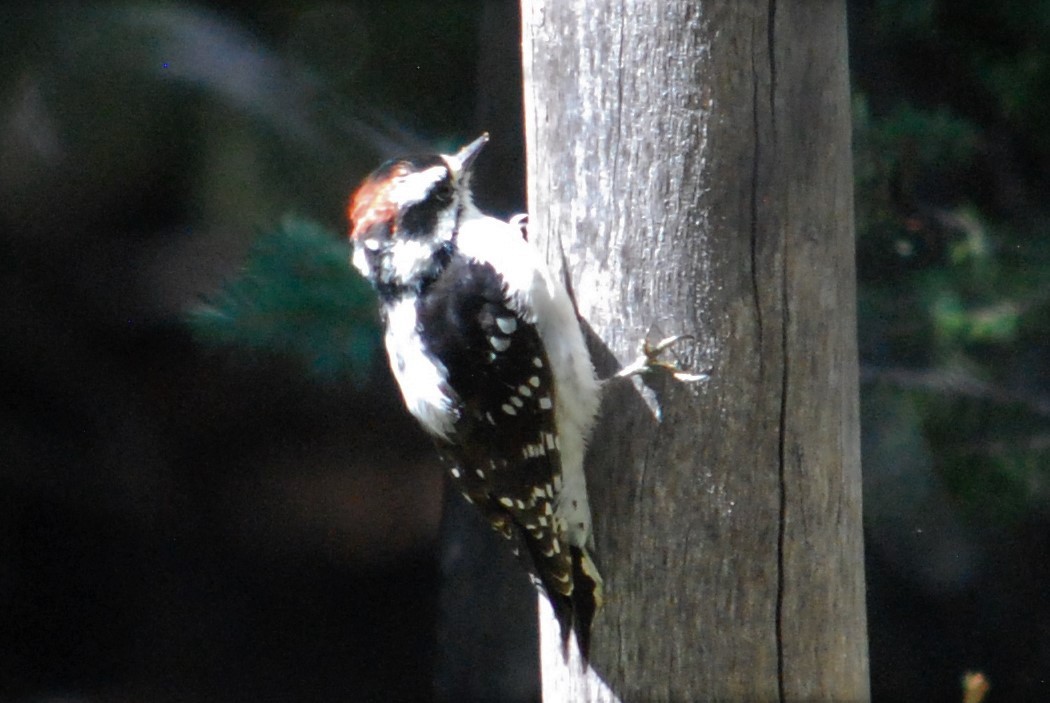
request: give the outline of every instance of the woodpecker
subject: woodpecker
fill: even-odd
[[[602,603],[602,579],[593,559],[592,519],[584,472],[584,455],[600,404],[601,388],[571,299],[564,285],[551,273],[539,251],[525,238],[520,220],[506,222],[482,213],[474,204],[470,188],[471,168],[489,137],[484,134],[455,153],[389,160],[367,177],[352,196],[348,208],[353,266],[373,284],[379,299],[389,363],[408,410],[434,439],[454,484],[529,565],[535,582],[553,603],[566,653],[572,631],[586,661],[592,618]],[[665,364],[654,359],[676,336],[653,347],[618,376],[630,375]]]

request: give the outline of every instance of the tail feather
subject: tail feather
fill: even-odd
[[[567,662],[569,655],[569,639],[574,629],[574,599],[572,595],[566,595],[544,588],[551,603],[556,618],[559,624],[563,657]]]
[[[584,662],[589,661],[592,622],[597,611],[602,606],[603,583],[597,568],[586,548],[559,542],[550,546],[525,530],[512,530],[509,521],[490,518],[492,525],[512,542],[514,554],[527,563],[532,581],[548,597],[559,625],[564,658],[568,660],[570,636],[574,633]],[[551,534],[551,539],[559,539]]]
[[[573,574],[572,608],[573,626],[583,661],[587,664],[590,655],[591,627],[595,614],[602,604],[603,594],[603,584],[597,569],[587,551],[576,547],[571,547]],[[563,629],[563,639],[566,643],[567,652],[567,636]]]
[[[566,594],[552,588],[552,584],[546,583],[540,578],[534,577],[535,582],[547,596],[551,604],[560,629],[563,657],[568,661],[570,637],[574,634],[584,663],[589,661],[591,637],[591,627],[595,614],[602,604],[602,580],[590,556],[586,551],[576,547],[570,547],[572,574],[571,591]]]

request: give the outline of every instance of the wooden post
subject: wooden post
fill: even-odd
[[[530,230],[554,266],[566,266],[582,316],[606,348],[606,372],[634,358],[651,323],[660,322],[664,333],[694,332],[700,340],[685,359],[712,372],[708,382],[687,386],[661,378],[609,387],[587,468],[596,524],[598,562],[606,578],[607,603],[594,625],[592,661],[612,691],[598,692],[548,651],[542,652],[545,700],[621,700],[858,701],[869,698],[861,513],[850,117],[844,3],[741,0],[523,0],[523,49]]]

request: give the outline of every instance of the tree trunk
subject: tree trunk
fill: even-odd
[[[609,386],[588,466],[600,566],[606,579],[607,603],[594,624],[592,664],[622,700],[856,701],[869,698],[861,514],[850,120],[844,2],[523,0],[523,47],[531,235],[572,281],[581,316],[601,340],[604,375],[635,357],[651,323],[660,322],[663,334],[694,332],[699,340],[683,360],[713,374],[705,383],[686,385],[661,377]],[[568,694],[562,676],[579,681],[578,670],[560,668],[560,657],[543,651],[545,700],[611,700],[609,693]]]

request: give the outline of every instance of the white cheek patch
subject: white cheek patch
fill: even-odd
[[[448,174],[448,169],[443,166],[435,166],[417,173],[413,173],[402,177],[390,191],[392,200],[402,207],[423,201],[434,185]]]
[[[442,241],[450,241],[456,232],[456,218],[457,214],[455,208],[450,207],[441,212],[436,220],[435,233]]]
[[[395,242],[389,249],[384,260],[384,279],[399,284],[414,280],[434,265],[434,253],[440,246],[440,242],[436,242],[432,239],[403,239]]]

